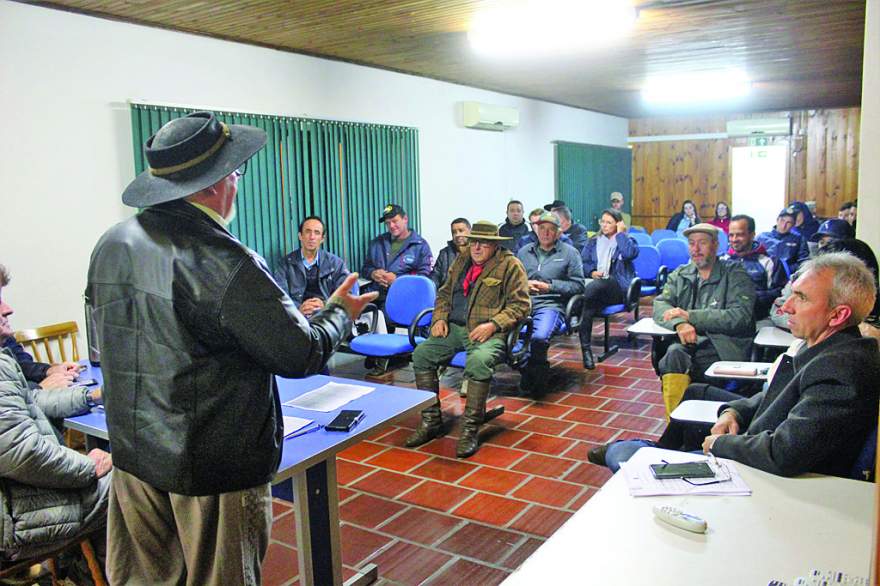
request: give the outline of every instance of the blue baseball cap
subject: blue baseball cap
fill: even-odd
[[[835,218],[826,220],[820,225],[816,233],[810,237],[810,241],[817,242],[824,236],[829,236],[838,239],[845,239],[853,237],[852,228],[847,221]]]

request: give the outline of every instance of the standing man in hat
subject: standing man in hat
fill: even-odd
[[[497,226],[492,222],[480,221],[473,224],[469,239],[469,253],[458,255],[452,265],[447,278],[437,295],[430,337],[415,348],[413,360],[417,388],[438,394],[434,404],[422,411],[422,420],[418,428],[405,442],[408,447],[418,446],[444,434],[439,396],[438,368],[447,364],[457,352],[468,350],[464,376],[468,382],[468,390],[461,431],[456,450],[457,457],[469,457],[477,451],[479,426],[483,423],[492,375],[497,364],[502,361],[506,351],[506,333],[529,314],[530,304],[526,275],[521,264],[511,252],[498,244],[507,238],[499,236]]]
[[[692,379],[701,380],[706,369],[716,361],[747,361],[755,328],[754,322],[755,288],[741,264],[717,260],[718,229],[707,223],[701,223],[683,231],[687,238],[691,262],[681,266],[671,273],[661,294],[654,299],[653,312],[654,320],[658,325],[676,331],[679,341],[670,345],[658,365],[667,417],[678,404]]]
[[[781,210],[777,218],[776,225],[771,231],[760,233],[755,240],[766,248],[770,257],[787,264],[789,274],[794,275],[801,263],[807,260],[809,256],[809,248],[805,238],[793,230],[798,211],[795,207],[789,206]]]
[[[234,214],[238,182],[246,163],[266,142],[265,132],[254,127],[224,124],[207,112],[199,112],[168,122],[145,143],[145,154],[150,167],[125,188],[123,203],[144,210],[106,231],[91,257],[86,295],[92,308],[101,349],[107,421],[114,462],[108,518],[108,577],[111,584],[260,584],[260,565],[267,549],[272,516],[270,482],[281,459],[283,421],[274,375],[300,377],[321,371],[356,317],[375,294],[356,297],[349,292],[357,277],[351,274],[327,301],[322,311],[308,322],[274,281],[264,261],[230,234],[226,226]]]
[[[388,204],[383,210],[378,223],[384,223],[387,232],[376,237],[370,243],[361,273],[373,281],[364,288],[369,291],[377,291],[379,296],[375,304],[381,308],[384,304],[388,289],[398,276],[410,274],[430,277],[432,268],[432,252],[428,243],[418,233],[408,228],[408,217],[404,209],[396,204]]]
[[[631,226],[631,215],[623,210],[624,198],[622,193],[615,191],[610,194],[610,201],[611,209],[615,210],[621,214],[622,220],[627,228]]]

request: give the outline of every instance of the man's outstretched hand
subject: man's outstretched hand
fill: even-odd
[[[347,313],[353,320],[358,318],[367,304],[378,298],[378,292],[373,292],[358,296],[352,295],[351,290],[358,279],[358,273],[350,273],[333,294],[330,300],[336,302],[343,306]]]

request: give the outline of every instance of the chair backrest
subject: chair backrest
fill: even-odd
[[[690,260],[687,241],[676,237],[663,240],[657,243],[657,247],[661,260],[661,264],[665,265],[671,271],[682,265],[687,264]]]
[[[871,430],[867,437],[862,449],[854,463],[850,474],[851,478],[873,482],[875,478],[875,462],[878,436],[877,427],[872,425]]]
[[[647,233],[645,229],[643,227],[639,226],[631,226],[627,228],[631,236],[635,233]]]
[[[652,232],[651,236],[652,240],[655,245],[664,239],[671,238],[676,238],[677,234],[675,231],[666,229],[657,229]]]
[[[661,265],[660,255],[657,249],[652,245],[643,245],[639,244],[639,254],[633,261],[637,276],[644,281],[648,282],[652,282],[656,279],[658,271]]]
[[[638,304],[640,300],[642,280],[638,277],[632,278],[632,280],[628,288],[624,302],[627,311],[632,312]]]
[[[34,357],[35,361],[50,363],[79,360],[78,345],[78,327],[76,322],[70,321],[31,329],[16,331],[15,336],[16,340],[26,348]],[[58,356],[53,352],[52,345],[53,341],[58,351]]]
[[[649,245],[653,246],[654,242],[651,236],[644,232],[635,232],[629,229],[628,234],[640,245]]]
[[[393,322],[402,326],[409,326],[415,317],[423,310],[434,306],[436,295],[435,285],[429,278],[418,275],[405,275],[397,278],[388,290],[385,306],[385,312]],[[431,320],[430,314],[421,319],[419,325],[428,325]]]
[[[718,231],[718,238],[719,242],[717,255],[720,256],[724,254],[728,251],[729,246],[729,242],[728,235],[720,229]]]

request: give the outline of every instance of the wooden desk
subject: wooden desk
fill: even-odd
[[[671,586],[717,584],[765,586],[772,578],[789,582],[813,569],[837,569],[861,576],[868,576],[871,557],[875,484],[827,476],[809,475],[792,479],[771,475],[737,463],[737,469],[753,491],[752,496],[718,496],[630,497],[622,473],[618,473],[521,566],[503,583],[508,586],[545,584],[634,585]],[[690,533],[655,520],[651,507],[666,503],[706,519],[709,529],[705,535]]]

